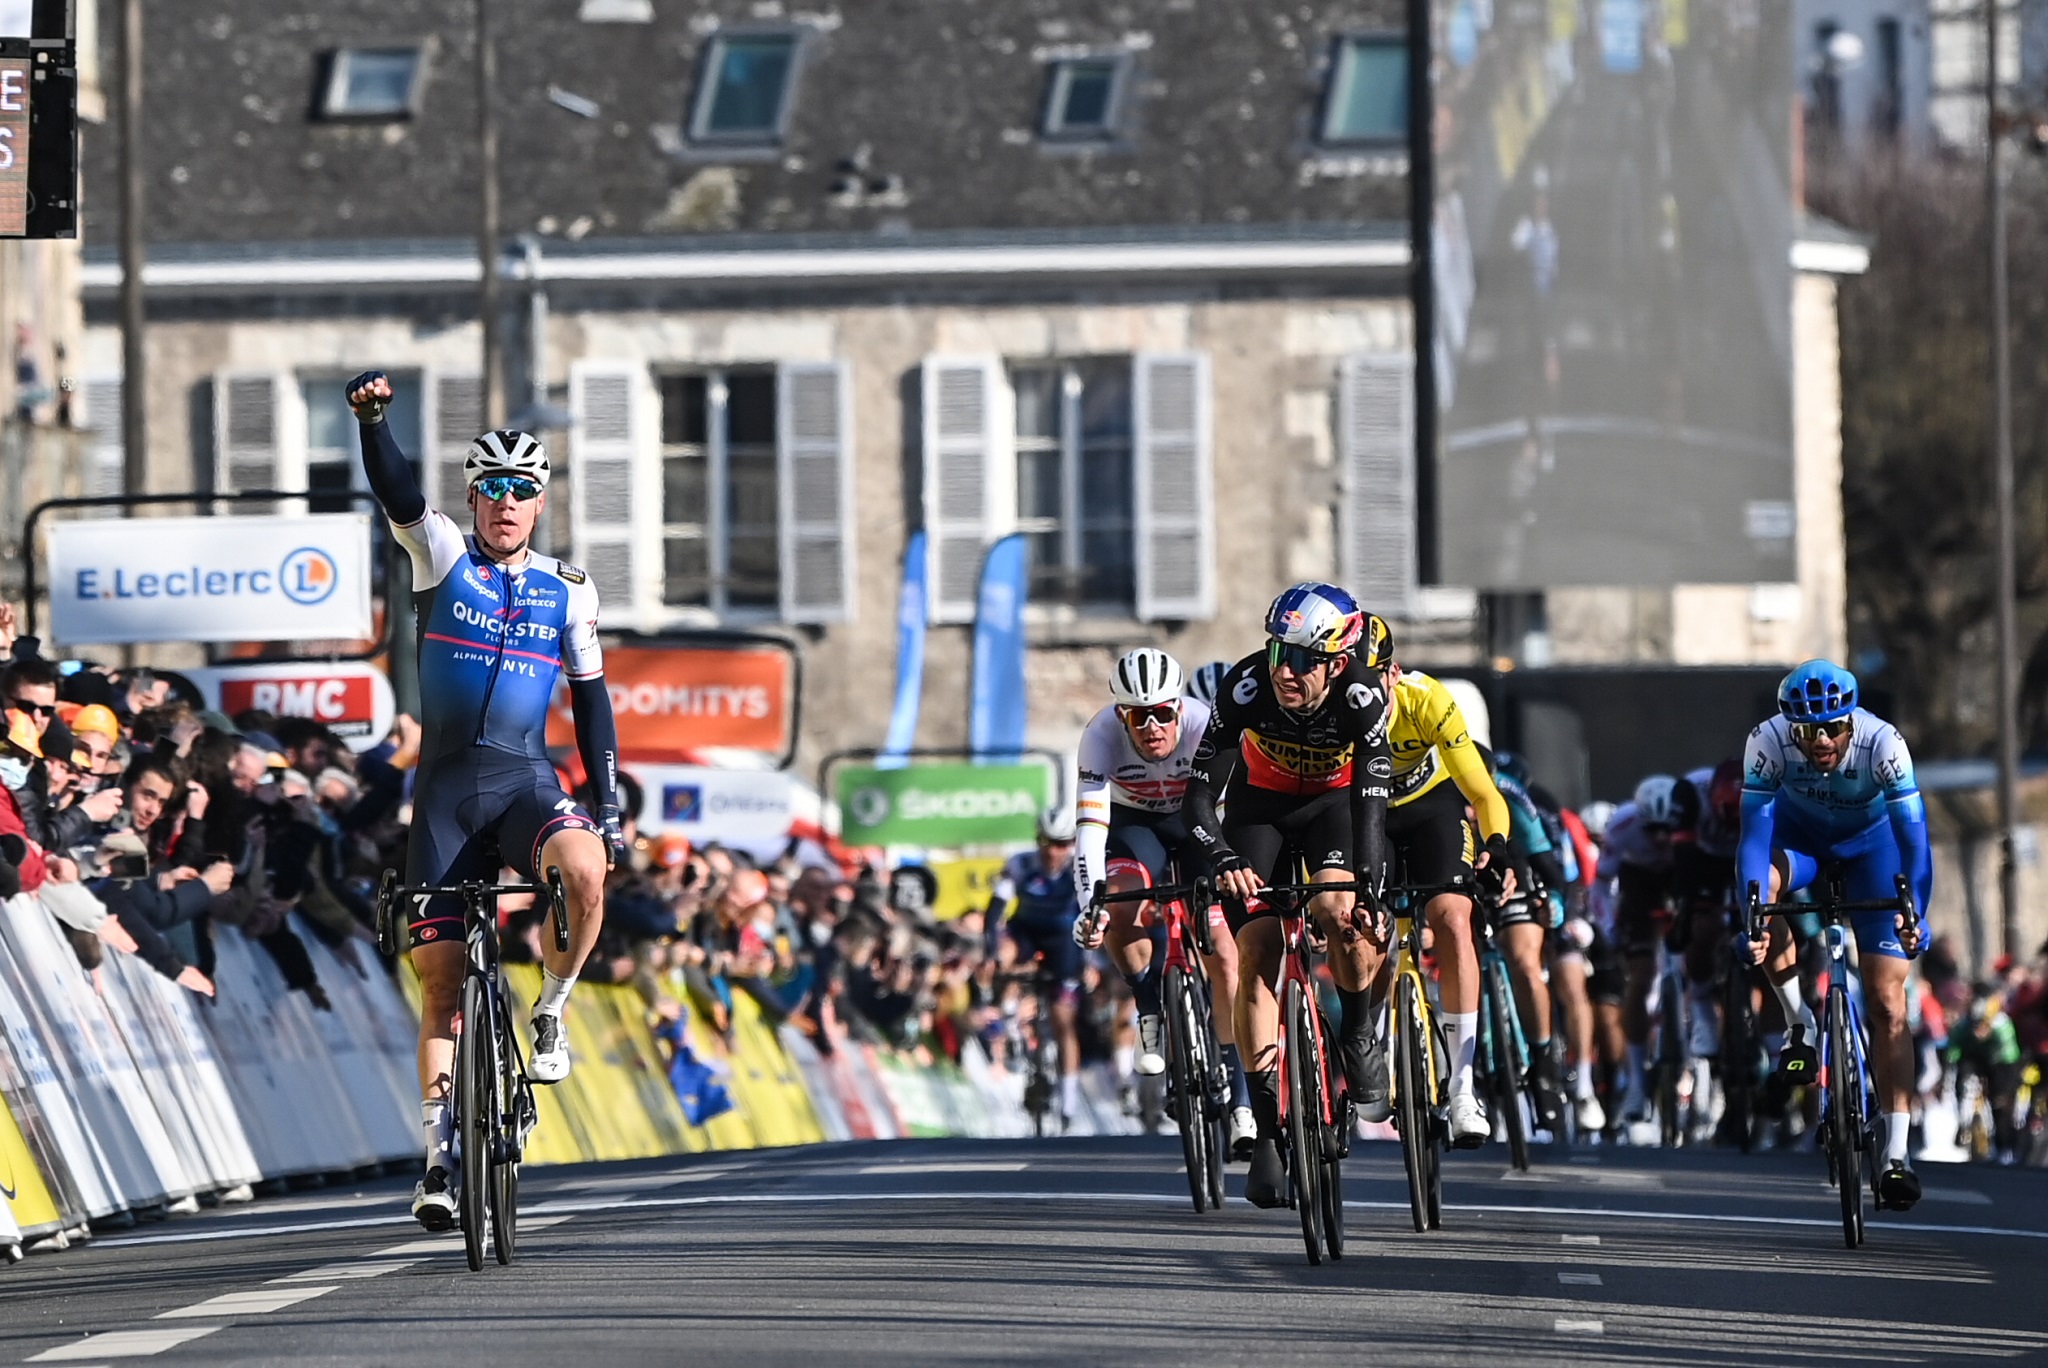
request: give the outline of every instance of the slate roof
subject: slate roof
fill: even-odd
[[[582,12],[648,12],[634,0],[496,0],[504,228],[572,239],[747,235],[1240,229],[1398,221],[1406,215],[1402,159],[1320,149],[1311,137],[1336,35],[1399,29],[1402,0],[855,0],[808,10],[770,0],[652,0],[650,22],[588,22]],[[186,0],[148,6],[146,105],[149,235],[154,244],[458,238],[473,232],[475,186],[472,0]],[[705,47],[717,31],[762,26],[798,29],[802,52],[787,140],[773,152],[692,147],[682,133]],[[394,122],[333,123],[312,117],[323,56],[342,46],[401,46],[424,43],[428,62],[417,116]],[[1050,57],[1128,51],[1134,79],[1119,137],[1100,147],[1051,146],[1037,135]],[[84,142],[87,241],[111,245],[117,233],[114,125],[88,128]],[[597,105],[586,118],[549,99],[550,88]],[[103,35],[114,35],[117,0],[101,0]]]

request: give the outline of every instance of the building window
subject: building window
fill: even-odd
[[[787,33],[719,36],[712,41],[706,58],[689,126],[692,140],[713,142],[772,143],[782,139],[789,111],[796,52],[796,35]]]
[[[419,48],[389,49],[342,49],[332,56],[321,105],[322,116],[329,118],[406,118],[414,113],[422,56]]]
[[[1042,132],[1051,139],[1105,139],[1113,133],[1122,90],[1125,59],[1115,56],[1057,60],[1050,65]]]
[[[1332,144],[1404,142],[1407,136],[1408,56],[1405,41],[1399,37],[1342,37],[1336,45],[1322,121],[1321,141]]]
[[[1134,596],[1131,366],[1126,359],[1097,359],[1050,366],[1013,368],[1010,376],[1015,396],[1017,505],[1016,529],[1031,538],[1032,601],[1077,607],[1129,609]]]
[[[354,372],[304,372],[298,377],[306,419],[306,487],[313,495],[308,504],[311,512],[351,512],[364,507],[346,496],[352,491],[368,489],[363,473],[357,422],[345,399],[344,386]],[[418,476],[423,452],[421,414],[422,377],[418,372],[392,371],[393,398],[385,419]]]
[[[780,591],[778,510],[777,379],[771,368],[667,374],[658,378],[661,412],[663,605],[703,608],[722,615],[735,610],[776,610]]]

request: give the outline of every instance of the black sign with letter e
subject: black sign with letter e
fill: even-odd
[[[32,82],[32,63],[27,57],[0,56],[0,236],[24,236],[28,226],[30,143],[30,93]]]

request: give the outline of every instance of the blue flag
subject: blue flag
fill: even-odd
[[[896,694],[883,751],[877,762],[880,768],[900,767],[914,745],[921,698],[926,635],[928,564],[926,531],[919,530],[912,536],[906,549],[898,613],[899,632],[896,671]]]
[[[969,726],[970,746],[978,760],[1012,761],[1024,750],[1027,722],[1027,700],[1025,666],[1027,646],[1024,615],[1028,592],[1029,544],[1024,534],[1013,534],[996,542],[988,551],[982,571],[976,613]]]

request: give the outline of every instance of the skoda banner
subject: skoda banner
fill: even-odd
[[[912,845],[941,848],[1028,842],[1035,838],[1037,816],[1049,802],[1051,771],[1039,764],[977,765],[961,763],[894,768],[848,767],[837,772],[835,788],[841,815],[841,839],[848,845]]]
[[[62,522],[48,528],[52,638],[67,645],[187,641],[360,640],[372,631],[369,515],[350,513],[298,517],[148,518]]]

